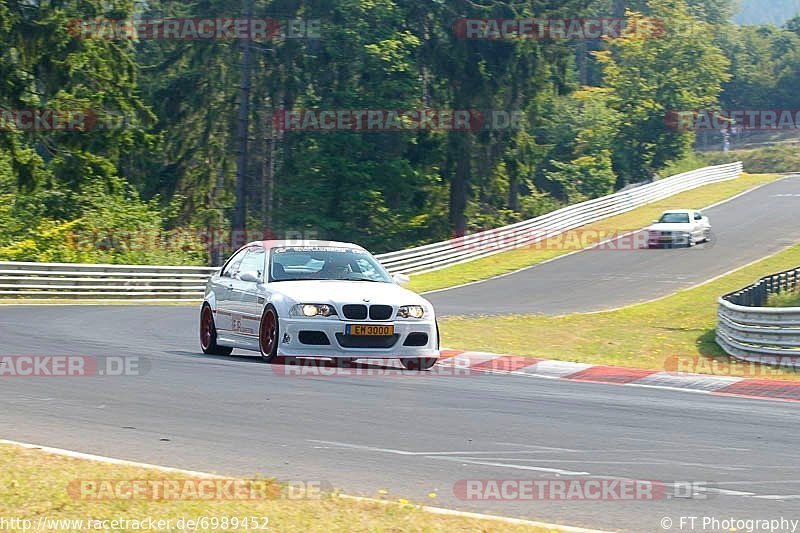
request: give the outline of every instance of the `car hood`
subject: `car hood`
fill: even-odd
[[[651,231],[667,231],[678,232],[683,231],[687,232],[691,230],[692,225],[689,223],[657,223],[646,228]]]
[[[296,303],[360,303],[367,299],[372,304],[380,303],[390,305],[423,305],[431,309],[431,304],[419,295],[394,283],[328,280],[302,280],[300,281],[282,281],[269,283],[269,288],[282,294]]]

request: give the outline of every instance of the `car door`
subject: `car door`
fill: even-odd
[[[261,307],[264,301],[261,284],[264,280],[266,259],[266,250],[260,246],[254,246],[248,248],[233,277],[230,304],[232,327],[232,333],[246,337],[257,337],[261,314]],[[241,280],[240,275],[246,272],[253,273],[258,278],[258,282]]]
[[[221,271],[218,281],[216,282],[215,295],[217,303],[215,325],[218,330],[225,332],[229,332],[233,329],[232,314],[232,306],[233,288],[235,280],[235,276],[239,271],[239,267],[246,254],[246,248],[238,251],[230,258]]]

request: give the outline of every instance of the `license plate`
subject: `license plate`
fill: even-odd
[[[357,336],[391,336],[394,332],[394,325],[379,325],[357,324],[347,324],[345,333],[348,335]]]

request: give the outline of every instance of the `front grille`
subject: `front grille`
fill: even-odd
[[[367,318],[367,306],[360,304],[349,304],[343,306],[342,310],[345,318],[355,320],[362,320]]]
[[[342,348],[370,348],[375,349],[386,348],[390,348],[395,345],[399,338],[399,334],[395,334],[388,336],[354,336],[341,333],[336,333],[337,341]]]
[[[428,342],[428,334],[423,332],[412,332],[407,336],[405,342],[404,340],[403,346],[425,346]]]
[[[386,305],[372,305],[369,310],[370,319],[375,320],[387,320],[391,318],[393,313],[393,307]]]
[[[320,331],[300,331],[298,335],[298,339],[302,344],[311,345],[330,345],[330,341],[328,337],[324,332]]]

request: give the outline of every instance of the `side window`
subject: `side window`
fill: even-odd
[[[266,254],[265,250],[263,248],[256,247],[249,249],[238,267],[238,272],[256,272],[260,278],[264,273],[264,269]]]
[[[695,212],[694,217],[695,220],[702,220],[702,214],[699,212]]]
[[[379,277],[378,273],[375,270],[371,264],[367,260],[363,259],[357,259],[356,262],[359,268],[360,272],[373,279]]]
[[[231,277],[239,271],[239,267],[244,257],[247,250],[239,250],[235,255],[230,258],[228,262],[225,266],[221,274],[222,277]]]

